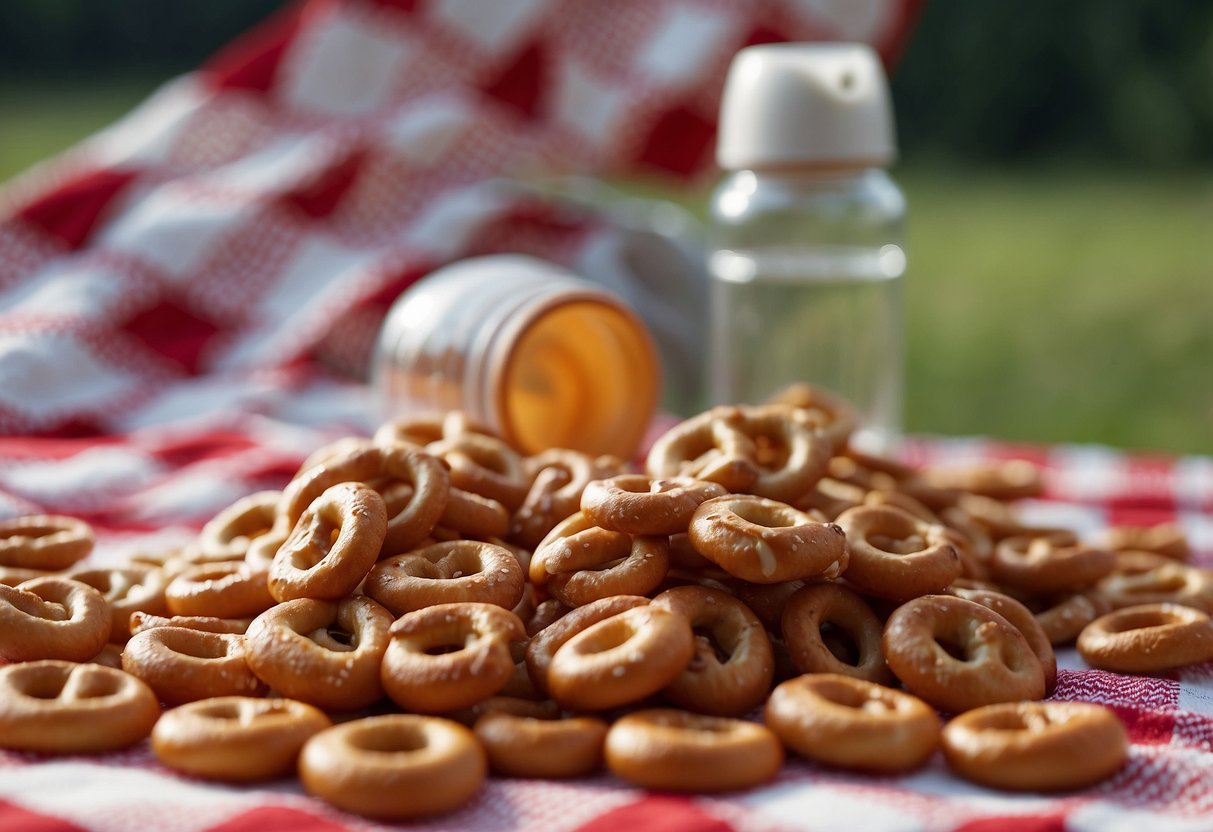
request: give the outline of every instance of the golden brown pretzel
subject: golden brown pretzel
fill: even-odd
[[[1079,702],[1019,702],[992,705],[976,709],[955,718],[944,727],[942,738],[944,755],[952,770],[969,780],[996,788],[1033,791],[1059,791],[1083,788],[1107,778],[1121,768],[1127,758],[1129,744],[1126,732],[1114,714],[1102,706]]]
[[[555,526],[535,550],[529,565],[529,575],[532,583],[573,608],[613,595],[644,595],[656,588],[667,574],[669,565],[668,540],[665,536],[635,536],[598,528],[581,511]]]
[[[112,624],[109,605],[97,590],[83,583],[61,577],[46,576],[27,581],[14,588],[0,584],[0,658],[12,661],[28,661],[42,659],[61,659],[71,661],[86,661],[97,655],[109,640]]]
[[[568,640],[590,626],[634,607],[649,605],[649,599],[641,596],[629,595],[619,595],[601,599],[571,610],[534,632],[526,648],[525,660],[528,672],[536,688],[545,694],[548,689],[548,671],[555,652]]]
[[[499,710],[483,714],[476,720],[473,730],[486,752],[491,771],[507,776],[552,779],[579,777],[591,774],[601,768],[607,723],[594,717],[544,718],[516,715]]]
[[[160,715],[160,708],[152,691],[140,680],[120,670],[93,664],[78,664],[56,660],[43,660],[10,665],[0,668],[0,747],[15,750],[62,754],[106,752],[129,746],[145,738]]]
[[[908,690],[940,710],[957,713],[992,703],[1043,698],[1045,687],[1044,671],[1024,636],[1004,618],[986,607],[954,596],[926,595],[908,602],[894,611],[885,625],[883,644],[887,664]]]
[[[1080,591],[1088,588],[1111,572],[1115,564],[1115,558],[1110,552],[1081,544],[1071,532],[1048,532],[1037,535],[1025,535],[1006,538],[996,544],[988,565],[992,577],[1001,583],[1039,593],[1059,593]]]
[[[1213,659],[1213,621],[1207,613],[1193,608],[1171,604],[1151,604],[1119,609],[1097,619],[1083,629],[1077,638],[1077,647],[1084,660],[1093,667],[1124,673],[1154,673]]]
[[[323,712],[302,702],[279,698],[270,699],[230,696],[191,702],[165,712],[152,730],[151,747],[157,758],[168,767],[194,777],[230,782],[256,782],[294,773],[297,758],[302,747],[309,738],[333,724]]]
[[[382,660],[388,644],[388,631],[393,621],[391,613],[369,598],[357,594],[334,603],[303,598],[285,602],[258,616],[249,627],[245,640],[246,661],[254,674],[278,693],[333,711],[353,710],[371,705],[383,696],[380,678]]]
[[[773,691],[765,707],[765,722],[788,748],[806,757],[836,766],[883,772],[899,772],[917,768],[928,759],[938,744],[940,729],[939,719],[934,710],[917,697],[858,678],[829,673],[812,673],[785,681]]]
[[[617,720],[608,731],[605,750],[608,768],[618,777],[648,789],[693,792],[718,792],[744,789],[764,783],[774,778],[783,763],[783,750],[776,736],[764,726],[742,720],[701,715],[672,709],[648,709],[633,712]]]
[[[624,472],[624,463],[616,457],[606,455],[597,457],[575,451],[562,449],[550,449],[523,460],[530,477],[530,486],[525,498],[514,514],[511,538],[525,547],[534,548],[556,524],[578,511],[583,490],[590,481],[615,476]]]
[[[500,546],[481,541],[457,540],[437,543],[379,561],[366,577],[365,592],[398,616],[434,604],[469,601],[492,604],[511,610],[521,599],[525,580],[521,567],[512,553]]]
[[[844,533],[838,525],[818,522],[814,517],[775,500],[749,495],[729,495],[704,501],[694,513],[687,533],[696,551],[735,577],[755,583],[770,584],[805,578],[838,576],[847,567],[847,549]]]
[[[906,512],[891,506],[861,506],[846,511],[836,519],[838,524],[845,532],[849,558],[843,576],[863,593],[899,600],[904,600],[942,590],[961,575],[960,556],[943,526],[926,523]]]
[[[485,434],[466,432],[461,435],[433,441],[424,448],[426,452],[446,462],[450,469],[450,482],[451,486],[497,501],[511,511],[517,509],[526,497],[531,482],[525,471],[522,456],[501,439]]]
[[[282,492],[267,490],[248,495],[224,509],[203,526],[197,541],[199,553],[205,561],[228,560],[242,560],[247,554],[250,544],[258,538],[270,532],[274,525],[278,503]]]
[[[50,571],[67,569],[88,555],[94,546],[94,535],[91,527],[82,520],[61,515],[28,515],[0,521],[0,566],[46,570]]]
[[[652,480],[642,475],[620,475],[611,478],[591,481],[586,485],[581,498],[581,510],[591,522],[604,529],[638,535],[670,535],[685,532],[696,509],[705,501],[726,494],[725,488],[717,483],[682,477]]]
[[[1003,617],[1024,635],[1025,639],[1040,662],[1044,673],[1046,695],[1052,694],[1057,682],[1057,661],[1050,639],[1037,619],[1028,608],[1010,596],[994,591],[953,586],[948,589],[949,594],[977,603],[994,611]]]
[[[265,688],[246,663],[243,636],[172,627],[157,627],[133,635],[122,654],[122,669],[146,682],[161,700],[171,705],[208,698],[232,695],[261,695]]]
[[[845,587],[831,583],[805,585],[788,598],[781,617],[781,631],[792,661],[802,673],[834,673],[884,685],[890,684],[894,678],[885,663],[882,650],[882,622],[863,598]],[[827,627],[835,637],[841,637],[842,645],[832,638],[833,650],[826,640]],[[840,657],[833,652],[838,646],[853,647]]]
[[[73,571],[71,579],[91,586],[101,592],[111,610],[111,624],[110,641],[122,643],[131,635],[130,619],[133,612],[143,612],[155,615],[164,615],[169,612],[165,595],[168,580],[160,570],[140,568],[123,568],[99,569]]]
[[[183,571],[172,579],[164,589],[164,598],[169,614],[176,616],[208,616],[222,618],[248,618],[256,615],[272,606],[276,602],[268,587],[268,570],[252,568],[242,560],[197,565]]]

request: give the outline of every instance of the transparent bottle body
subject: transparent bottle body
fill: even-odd
[[[900,435],[903,409],[904,345],[902,282],[905,266],[903,243],[905,205],[902,193],[882,169],[842,171],[733,172],[722,181],[713,194],[708,387],[713,403],[760,402],[787,384],[803,380],[843,395],[857,407],[862,422],[854,442],[868,451],[890,450]]]

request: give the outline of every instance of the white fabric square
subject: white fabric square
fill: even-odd
[[[404,67],[416,51],[414,44],[404,38],[400,31],[375,28],[369,20],[338,12],[323,25],[312,26],[292,47],[285,60],[281,93],[287,106],[303,111],[330,116],[354,116],[374,111],[388,103],[394,86]]]
[[[392,148],[406,158],[409,163],[422,167],[436,164],[454,143],[468,131],[476,119],[474,104],[464,96],[452,94],[440,94],[423,98],[403,111],[387,125],[385,135]]]
[[[142,380],[118,368],[99,362],[87,347],[70,336],[44,333],[0,334],[0,402],[13,411],[25,414],[37,421],[44,421],[63,413],[87,407],[100,412],[140,386]]]
[[[757,790],[740,798],[747,806],[771,820],[792,828],[851,829],[880,829],[886,832],[919,832],[925,826],[910,814],[892,807],[882,805],[865,796],[853,796],[828,784],[796,783],[792,782]]]
[[[1050,465],[1055,468],[1051,475],[1056,480],[1052,483],[1068,500],[1081,501],[1092,501],[1105,500],[1111,495],[1123,492],[1129,485],[1130,474],[1124,456],[1113,449],[1102,445],[1077,445],[1060,447],[1051,452]]]
[[[437,0],[429,4],[433,17],[473,41],[481,48],[493,55],[502,55],[516,47],[531,28],[537,25],[547,10],[547,0]]]
[[[85,146],[90,154],[95,154],[97,161],[104,166],[137,165],[151,165],[167,161],[171,156],[179,138],[193,115],[211,99],[212,93],[208,92],[205,83],[195,75],[191,74],[174,80],[162,86],[134,110],[111,126],[87,140]]]
[[[879,42],[890,22],[897,17],[891,13],[892,0],[793,0],[796,4],[810,11],[817,17],[824,20],[838,39],[872,43]]]
[[[584,67],[569,61],[558,74],[552,106],[555,119],[563,126],[596,147],[602,147],[610,143],[618,134],[625,107],[625,92],[607,81],[596,77]]]
[[[0,293],[0,315],[29,316],[43,316],[89,320],[105,318],[116,303],[129,299],[131,288],[121,273],[103,266],[81,262],[79,258],[63,258],[54,261],[24,282],[18,283],[8,290]]]
[[[93,503],[100,497],[130,491],[141,487],[160,473],[160,467],[147,457],[128,448],[103,446],[83,451],[53,464],[42,461],[13,463],[0,473],[0,481],[10,490],[48,505],[59,505],[79,496],[80,502]]]
[[[639,48],[636,61],[637,68],[660,85],[678,86],[692,82],[701,77],[711,63],[729,44],[730,37],[736,28],[733,18],[726,13],[701,6],[673,6],[667,8],[663,19]]]
[[[286,190],[294,186],[326,161],[326,146],[332,147],[318,136],[288,135],[259,148],[253,152],[221,166],[194,180],[205,184],[236,189],[252,194]]]
[[[431,203],[410,225],[405,234],[406,242],[421,252],[442,259],[448,259],[457,255],[465,248],[468,241],[485,223],[499,215],[506,200],[505,195],[491,186],[469,187],[444,196]]]
[[[252,210],[252,203],[201,197],[191,194],[180,185],[166,184],[130,202],[131,206],[106,227],[99,237],[103,244],[144,259],[174,280],[192,276],[207,257],[212,254],[219,239],[231,230],[243,224]]]

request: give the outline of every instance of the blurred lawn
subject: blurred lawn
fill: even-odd
[[[1074,168],[963,171],[907,163],[894,172],[910,198],[909,271],[906,284],[909,343],[907,429],[942,434],[985,434],[1011,440],[1101,442],[1127,448],[1213,454],[1213,172],[1151,174]],[[0,88],[0,182],[109,122],[147,95],[155,83],[137,79],[95,86]]]

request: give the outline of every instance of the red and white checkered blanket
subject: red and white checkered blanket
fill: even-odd
[[[512,181],[560,173],[623,174],[654,170],[690,177],[708,165],[720,85],[729,58],[743,44],[780,39],[855,39],[876,43],[887,58],[899,47],[918,2],[910,0],[308,0],[289,7],[199,70],[167,84],[127,118],[0,192],[0,517],[40,511],[87,518],[99,531],[99,563],[184,542],[210,517],[246,492],[283,486],[305,455],[337,434],[368,432],[374,421],[365,388],[342,373],[364,369],[378,323],[394,296],[423,274],[456,258],[499,251],[530,252],[582,271],[615,231],[608,215],[566,207]],[[965,784],[946,773],[940,760],[904,779],[845,775],[793,761],[771,786],[736,796],[694,799],[642,793],[606,776],[561,784],[494,779],[464,811],[416,826],[431,829],[992,829],[1062,829],[1213,829],[1213,668],[1201,665],[1164,678],[1125,677],[1086,669],[1064,650],[1057,697],[1105,702],[1117,709],[1135,742],[1124,772],[1089,792],[1058,797],[1008,796]],[[371,827],[306,797],[290,782],[244,790],[204,784],[169,774],[142,746],[119,755],[54,760],[0,752],[0,829],[322,829]],[[1142,458],[1090,447],[1024,448],[979,441],[919,439],[908,449],[919,462],[1026,456],[1046,466],[1049,494],[1025,507],[1029,517],[1090,532],[1112,522],[1179,521],[1206,566],[1213,563],[1213,459]]]

